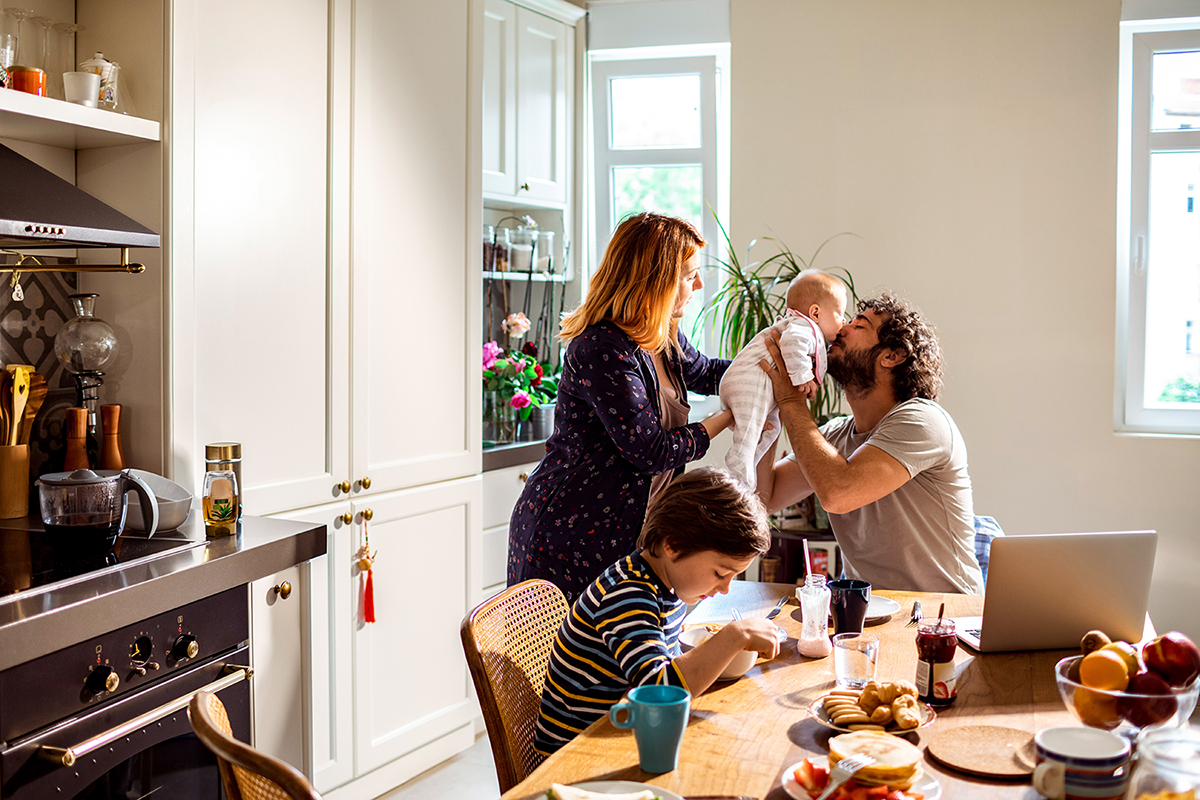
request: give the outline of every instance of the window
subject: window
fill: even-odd
[[[1200,182],[1200,19],[1167,23],[1123,22],[1121,34],[1121,76],[1119,118],[1118,233],[1118,384],[1116,394],[1116,426],[1121,431],[1200,434],[1200,351],[1192,344],[1193,321],[1200,317],[1200,210],[1195,203]]]
[[[713,213],[724,214],[727,192],[720,179],[727,153],[720,80],[729,47],[725,46],[655,48],[590,52],[592,122],[591,153],[594,170],[594,211],[593,264],[599,264],[613,229],[628,215],[651,210],[692,221],[708,243],[708,253],[720,256],[722,243]],[[695,330],[702,304],[720,277],[713,267],[705,268],[705,295],[692,300],[681,324],[686,335],[704,351],[706,337]]]

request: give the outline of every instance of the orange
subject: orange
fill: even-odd
[[[1074,700],[1075,709],[1081,721],[1090,726],[1110,730],[1118,726],[1123,719],[1117,708],[1117,698],[1109,696],[1083,688],[1075,689]]]
[[[1128,687],[1129,675],[1126,661],[1118,654],[1110,650],[1101,649],[1085,655],[1080,663],[1080,681],[1086,686],[1098,689],[1122,691]]]

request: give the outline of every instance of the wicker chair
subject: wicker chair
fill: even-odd
[[[199,692],[189,701],[188,714],[193,730],[201,742],[216,755],[219,771],[228,800],[321,800],[320,796],[303,774],[290,765],[253,748],[234,738],[224,704],[212,692]]]
[[[569,610],[564,595],[554,584],[540,580],[530,580],[511,587],[476,607],[462,622],[461,634],[469,668],[478,695],[490,740],[501,792],[506,792],[522,780],[540,764],[542,759],[532,748],[535,727],[552,646],[558,630]]]

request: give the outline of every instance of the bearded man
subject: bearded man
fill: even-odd
[[[841,329],[829,348],[828,372],[842,387],[852,415],[831,420],[818,429],[803,395],[791,384],[776,341],[766,342],[777,369],[764,360],[761,365],[771,378],[782,421],[795,452],[775,464],[773,447],[758,465],[758,492],[770,512],[777,510],[815,493],[828,515],[840,549],[846,576],[869,581],[874,588],[934,592],[983,593],[983,578],[974,550],[973,504],[965,443],[950,414],[935,401],[942,384],[940,347],[935,334],[914,307],[888,294],[859,302],[856,317]]]

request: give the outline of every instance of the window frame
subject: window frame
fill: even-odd
[[[1117,309],[1117,356],[1114,398],[1114,427],[1117,432],[1186,435],[1200,435],[1200,408],[1148,408],[1144,400],[1147,303],[1147,272],[1153,268],[1153,247],[1149,236],[1150,158],[1153,153],[1176,152],[1200,152],[1200,129],[1152,132],[1152,67],[1154,54],[1200,50],[1200,16],[1166,22],[1130,21],[1121,23],[1118,118]]]
[[[708,302],[722,277],[714,261],[725,258],[725,245],[713,211],[726,224],[728,213],[728,77],[729,45],[711,44],[589,51],[587,88],[589,93],[588,158],[592,184],[590,253],[593,268],[599,264],[618,220],[613,219],[613,168],[700,165],[702,172],[702,207],[700,233],[708,243],[702,255],[704,290],[692,303]],[[681,147],[612,149],[610,139],[611,97],[607,83],[614,78],[669,76],[674,75],[699,75],[701,80],[700,147]],[[703,352],[709,352],[713,336],[710,325],[701,332],[700,341],[692,341]],[[692,339],[692,329],[684,332]]]

